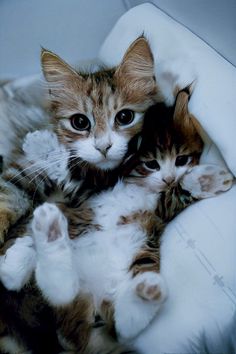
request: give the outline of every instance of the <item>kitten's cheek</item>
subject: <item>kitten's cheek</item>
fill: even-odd
[[[191,170],[191,166],[185,166],[187,167],[179,168],[179,169],[176,173],[176,182],[178,182],[185,174],[186,173],[190,170]]]
[[[120,160],[120,162],[122,161],[127,152],[128,148],[128,141],[127,141],[124,139],[117,139],[117,141],[114,141],[112,146],[108,153],[107,157],[114,160]]]

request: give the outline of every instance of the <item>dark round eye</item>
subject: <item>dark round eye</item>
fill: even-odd
[[[89,130],[91,125],[89,120],[85,115],[81,114],[75,114],[70,117],[70,119],[71,125],[74,129],[82,131],[85,130]]]
[[[160,170],[160,166],[156,160],[150,160],[152,161],[147,161],[144,163],[146,167],[152,170]]]
[[[177,157],[175,163],[176,166],[182,166],[186,165],[189,161],[189,155],[181,155]]]
[[[117,113],[116,117],[115,118],[116,123],[120,125],[127,125],[131,123],[134,119],[135,116],[134,111],[128,109],[124,109]]]

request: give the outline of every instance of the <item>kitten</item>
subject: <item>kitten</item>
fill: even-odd
[[[197,184],[200,191],[208,190],[208,196],[214,195],[216,191],[227,190],[231,184],[231,174],[222,174],[222,168],[197,165],[203,145],[187,109],[189,93],[182,90],[177,97],[175,107],[168,108],[160,104],[150,109],[145,117],[144,134],[137,156],[132,158],[134,167],[130,175],[109,189],[89,198],[84,204],[77,208],[69,208],[65,205],[44,204],[35,210],[32,227],[37,257],[35,275],[37,283],[44,296],[55,311],[57,328],[62,345],[75,352],[80,349],[81,353],[93,353],[96,349],[102,331],[116,333],[120,340],[130,340],[146,328],[158,311],[165,299],[167,291],[164,279],[160,276],[160,239],[165,221],[164,216],[159,213],[160,194],[180,184],[182,189],[195,192]],[[82,213],[90,209],[90,220],[84,218],[84,224],[91,224],[92,228],[83,228],[83,236],[80,232]],[[15,301],[16,296],[30,297],[30,290],[26,287],[17,295],[12,292],[9,296]],[[104,321],[104,327],[96,329],[95,317]],[[102,339],[105,347],[110,344],[109,337]],[[203,183],[211,175],[211,184],[207,186]],[[6,310],[4,320],[9,323],[9,314]],[[20,328],[14,328],[13,332],[20,333]],[[52,323],[53,314],[48,310]],[[173,207],[172,212],[179,208]],[[60,210],[64,211],[65,217]]]
[[[112,69],[106,69],[89,74],[77,72],[55,54],[46,50],[42,51],[41,59],[43,72],[49,88],[51,104],[52,118],[51,126],[59,141],[65,147],[65,154],[57,153],[54,157],[54,164],[63,163],[66,154],[69,154],[68,174],[65,179],[60,185],[59,191],[66,197],[72,192],[78,195],[78,191],[96,188],[100,189],[117,179],[119,166],[125,158],[130,144],[142,128],[144,112],[156,101],[157,93],[157,87],[154,75],[154,63],[152,53],[148,43],[144,37],[140,37],[130,45],[120,65]],[[29,163],[22,152],[22,132],[21,136],[15,144],[21,146],[12,152],[9,163],[5,167],[0,183],[1,192],[0,199],[0,241],[3,242],[8,229],[12,225],[34,207],[45,201],[54,193],[58,191],[58,187],[44,174],[44,170],[36,163]],[[13,118],[17,121],[17,111]],[[19,127],[18,121],[15,128]]]

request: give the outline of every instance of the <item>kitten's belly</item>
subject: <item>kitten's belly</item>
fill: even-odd
[[[129,216],[137,212],[144,211],[154,211],[157,204],[158,194],[151,193],[148,190],[138,186],[137,185],[127,184],[120,182],[114,188],[101,193],[93,198],[91,202],[91,207],[95,213],[95,223],[101,225],[103,229],[114,229],[120,221],[122,216]]]
[[[137,223],[123,225],[119,225],[122,216],[128,216],[134,213],[147,210],[154,211],[157,201],[157,194],[154,195],[143,188],[133,185],[128,185],[121,182],[116,185],[115,188],[104,192],[93,198],[91,202],[91,207],[95,213],[95,222],[102,226],[102,231],[91,232],[73,241],[78,272],[81,282],[82,290],[86,290],[92,293],[97,304],[104,299],[112,299],[121,283],[126,280],[129,275],[128,270],[135,255],[146,242],[146,234]]]
[[[140,229],[137,225],[127,225],[108,231],[99,231],[86,235],[78,239],[74,249],[75,253],[75,257],[78,273],[81,283],[81,290],[90,292],[94,298],[95,304],[99,306],[102,300],[106,299],[111,300],[113,299],[119,286],[127,279],[129,267],[134,256],[145,243],[146,241],[146,237],[145,232]]]

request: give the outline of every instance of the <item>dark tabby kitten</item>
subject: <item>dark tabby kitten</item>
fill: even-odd
[[[161,193],[175,189],[175,202],[178,196],[177,185],[199,198],[207,193],[214,196],[217,191],[226,190],[231,186],[231,175],[217,167],[197,166],[203,145],[195,127],[193,118],[188,112],[187,106],[189,95],[188,91],[181,91],[178,95],[174,107],[169,108],[160,104],[150,109],[145,118],[144,135],[137,156],[132,157],[133,170],[124,180],[117,183],[114,187],[89,198],[84,204],[77,208],[71,208],[63,204],[54,205],[46,203],[36,209],[32,223],[32,230],[36,253],[35,280],[47,302],[43,303],[43,299],[38,296],[38,290],[32,283],[17,294],[2,289],[0,302],[4,305],[1,316],[5,334],[13,336],[34,353],[38,353],[38,345],[43,353],[58,353],[59,349],[56,345],[56,333],[62,346],[74,352],[90,353],[114,352],[121,349],[112,340],[112,335],[122,340],[131,339],[146,327],[157,313],[167,294],[166,284],[160,274],[160,238],[166,219],[159,204],[163,203]],[[185,192],[186,201],[182,198],[179,204],[174,204],[169,213],[167,220],[193,199]],[[90,227],[81,234],[81,217],[85,210],[90,210]],[[42,347],[43,343],[39,343],[39,335],[50,334],[50,349]],[[48,317],[46,334],[44,324],[46,314]],[[15,305],[18,309],[17,313],[12,313]],[[41,306],[36,308],[32,304]],[[200,192],[197,196],[197,187]],[[84,223],[89,223],[85,218]]]
[[[0,179],[0,242],[3,242],[8,229],[12,225],[32,208],[32,198],[34,207],[54,196],[59,191],[64,199],[69,196],[69,201],[73,199],[70,194],[96,187],[101,188],[115,181],[119,172],[118,167],[126,157],[129,145],[142,128],[144,112],[155,102],[157,94],[157,88],[154,75],[154,63],[152,53],[148,43],[144,37],[140,37],[130,45],[119,67],[111,69],[106,69],[89,74],[77,72],[56,55],[43,49],[41,58],[43,71],[48,85],[52,107],[52,120],[51,128],[64,148],[53,155],[49,148],[47,153],[51,154],[52,160],[51,168],[61,164],[69,157],[68,174],[59,177],[60,186],[45,175],[43,167],[37,161],[33,163],[26,158],[22,149],[22,136],[24,132],[23,126],[20,136],[16,133],[18,139],[14,144],[20,148],[14,150],[8,160],[13,162],[8,162]],[[19,126],[17,111],[11,113],[11,126],[17,130]]]

